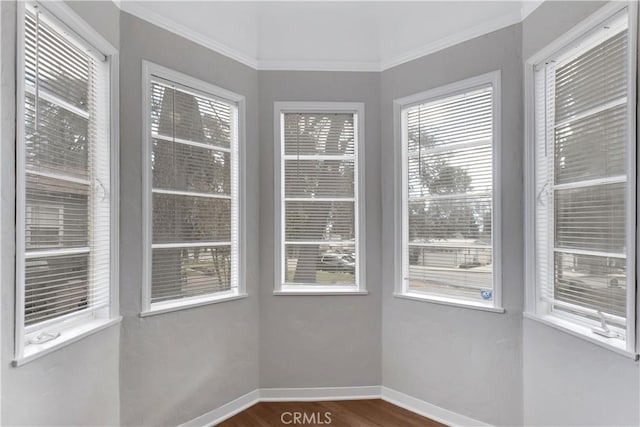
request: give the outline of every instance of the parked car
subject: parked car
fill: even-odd
[[[334,272],[340,272],[355,273],[355,259],[352,255],[348,254],[332,253],[323,253],[321,257],[319,264],[319,269],[323,271]]]

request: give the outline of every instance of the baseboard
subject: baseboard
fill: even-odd
[[[299,401],[354,400],[361,399],[382,399],[393,404],[447,425],[454,427],[478,426],[489,427],[487,424],[397,391],[383,386],[361,386],[357,387],[333,387],[311,388],[269,388],[257,389],[178,427],[206,427],[213,426],[231,417],[258,402]]]
[[[489,424],[484,423],[474,419],[443,408],[392,389],[382,386],[381,389],[381,398],[390,403],[444,424],[452,427],[477,426],[489,427]]]
[[[312,401],[335,400],[377,399],[380,399],[380,386],[374,385],[375,386],[355,387],[324,387],[302,388],[260,388],[260,402],[307,402]]]
[[[179,426],[180,427],[197,427],[214,426],[238,413],[259,402],[260,398],[260,390],[256,389],[222,406]]]

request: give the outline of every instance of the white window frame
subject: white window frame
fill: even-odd
[[[141,317],[148,316],[216,303],[239,299],[247,297],[246,286],[246,239],[245,162],[245,118],[246,104],[245,97],[230,91],[163,66],[144,60],[142,64],[142,125],[143,159],[143,273]],[[151,303],[152,269],[152,241],[153,237],[152,222],[152,189],[151,138],[150,107],[151,87],[153,76],[192,89],[195,93],[200,92],[203,96],[217,98],[226,103],[236,104],[238,119],[238,219],[238,267],[237,288],[204,295]]]
[[[63,2],[38,2],[30,3],[18,2],[17,12],[16,141],[16,269],[15,341],[13,366],[20,366],[85,337],[120,322],[119,305],[119,123],[119,53],[117,48],[112,45]],[[92,51],[96,55],[105,57],[108,62],[109,82],[109,107],[110,181],[110,278],[108,307],[80,313],[72,313],[49,320],[28,329],[24,323],[25,279],[25,265],[26,193],[26,174],[24,144],[26,134],[24,113],[25,97],[25,16],[26,7],[37,7],[40,12],[62,32],[75,42]],[[32,344],[26,345],[26,334],[33,335],[40,333],[60,333],[57,338],[38,345]]]
[[[506,312],[502,306],[502,260],[501,181],[501,71],[497,70],[492,72],[470,78],[399,99],[394,100],[394,187],[394,297],[500,313]],[[487,303],[473,301],[445,296],[429,295],[409,290],[403,248],[408,244],[407,181],[407,173],[406,166],[408,153],[404,136],[405,128],[402,117],[403,113],[411,107],[464,93],[488,85],[492,85],[493,129],[492,153],[493,171],[492,204],[492,218],[493,300]]]
[[[365,146],[364,103],[358,102],[274,102],[274,109],[274,249],[274,295],[367,295],[365,276],[366,267],[365,256],[365,229],[366,225],[365,216],[365,170],[364,166]],[[283,118],[285,113],[347,113],[354,114],[355,160],[354,194],[355,198],[355,234],[356,266],[355,285],[313,285],[297,284],[293,285],[284,283],[284,241],[284,169],[283,165],[284,149]]]
[[[638,243],[636,223],[638,201],[636,197],[637,180],[636,167],[636,124],[637,112],[635,107],[637,70],[636,66],[637,52],[637,30],[638,8],[636,2],[610,2],[534,55],[526,60],[524,72],[525,112],[525,150],[524,154],[525,176],[525,277],[526,286],[524,317],[541,323],[636,360],[638,359],[636,335],[637,321],[635,315],[639,297],[636,293],[636,280],[627,281],[634,284],[627,287],[627,299],[626,340],[606,338],[592,332],[592,328],[597,325],[591,324],[576,316],[552,314],[548,304],[541,303],[537,297],[539,290],[536,278],[535,243],[535,173],[536,169],[535,160],[536,133],[535,122],[535,69],[539,65],[562,52],[579,49],[579,43],[605,21],[627,8],[628,16],[628,43],[629,55],[627,65],[627,71],[629,76],[627,98],[629,131],[627,143],[628,156],[627,165],[630,177],[627,181],[627,210],[626,214],[627,241],[636,242],[627,246],[627,272],[635,272]]]

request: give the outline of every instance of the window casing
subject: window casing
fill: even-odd
[[[635,16],[635,8],[618,4],[600,11],[578,29],[551,52],[542,52],[528,62],[528,77],[533,86],[529,125],[529,154],[527,226],[528,248],[527,267],[528,297],[526,315],[615,350],[635,355],[635,246],[636,197],[635,136]]]
[[[46,353],[80,336],[105,327],[117,320],[116,284],[117,276],[117,220],[113,217],[117,206],[117,180],[113,172],[118,140],[114,135],[112,100],[115,87],[112,71],[117,64],[117,51],[96,34],[83,31],[80,35],[65,24],[77,27],[77,18],[62,7],[51,5],[63,15],[59,18],[42,5],[28,3],[19,5],[18,64],[16,174],[16,333],[15,364],[20,364]],[[88,41],[96,41],[100,48],[95,47]]]
[[[142,314],[155,314],[182,308],[223,301],[245,296],[241,250],[242,217],[241,185],[242,129],[244,117],[244,98],[217,87],[154,64],[144,62],[145,170],[145,285],[143,291]]]
[[[364,188],[363,181],[364,171],[362,161],[363,151],[364,107],[362,103],[335,103],[275,102],[275,191],[276,195],[275,252],[275,294],[355,294],[366,293],[364,279],[364,219],[363,214]]]
[[[433,302],[501,312],[500,195],[499,181],[500,163],[500,72],[496,71],[395,101],[396,139],[396,191],[399,198],[396,203],[396,296]]]

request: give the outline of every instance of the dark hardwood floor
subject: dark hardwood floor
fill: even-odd
[[[440,427],[444,425],[379,399],[330,401],[314,402],[261,402],[254,405],[219,424],[220,427],[264,427],[281,426],[296,427],[300,426],[363,427],[375,426],[384,427]]]

